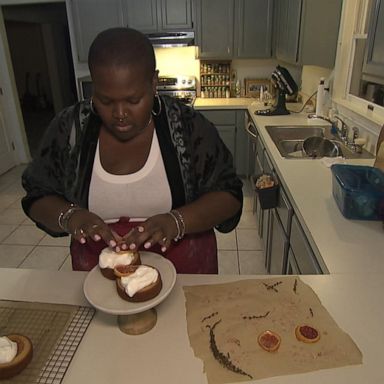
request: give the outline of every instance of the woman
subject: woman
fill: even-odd
[[[214,227],[223,232],[231,231],[238,223],[242,207],[242,183],[236,176],[230,153],[220,139],[214,126],[195,111],[174,99],[159,96],[156,92],[158,77],[153,48],[145,36],[136,30],[125,28],[113,28],[99,34],[90,47],[88,63],[93,83],[93,97],[64,110],[50,123],[39,153],[23,174],[23,185],[27,193],[22,202],[25,212],[41,228],[53,236],[72,235],[71,252],[73,269],[89,270],[97,264],[99,251],[107,245],[117,250],[144,249],[158,251],[174,263],[179,273],[217,273],[216,243],[213,232]]]

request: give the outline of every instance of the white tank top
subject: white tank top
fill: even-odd
[[[90,186],[89,197],[89,210],[97,215],[107,222],[113,222],[118,220],[122,216],[127,216],[134,220],[138,221],[143,220],[153,215],[167,212],[171,210],[172,202],[171,193],[156,133],[154,130],[152,142],[149,155],[145,164],[140,170],[132,174],[126,175],[117,175],[111,174],[105,171],[100,162],[99,143],[97,145]]]

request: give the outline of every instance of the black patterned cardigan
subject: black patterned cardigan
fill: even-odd
[[[197,199],[206,192],[215,191],[228,191],[243,204],[242,181],[237,177],[231,154],[220,138],[214,125],[196,110],[181,103],[177,100],[166,96],[162,96],[162,109],[160,114],[154,118],[160,147],[172,196],[172,207],[176,208]],[[27,216],[32,202],[46,195],[59,195],[72,202],[84,207],[88,207],[88,196],[95,153],[101,122],[100,118],[91,112],[89,100],[85,100],[63,110],[51,122],[43,138],[38,154],[28,166],[22,176],[22,183],[27,195],[22,200],[22,206]],[[217,230],[221,232],[228,232],[234,229],[240,219],[242,208],[235,216],[218,225]],[[53,232],[39,223],[35,224],[52,236],[65,236],[65,233]]]

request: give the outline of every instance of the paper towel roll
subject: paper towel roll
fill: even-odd
[[[324,108],[325,96],[324,91],[325,93],[324,86],[325,79],[322,77],[321,79],[320,77],[320,82],[318,86],[316,101],[316,115],[321,116],[325,115],[324,114]]]

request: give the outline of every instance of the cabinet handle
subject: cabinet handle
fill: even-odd
[[[251,131],[250,127],[252,126],[256,130],[255,126],[250,122],[249,122],[246,127],[246,129],[247,133],[251,135],[252,137],[257,138],[257,134],[256,133]]]

